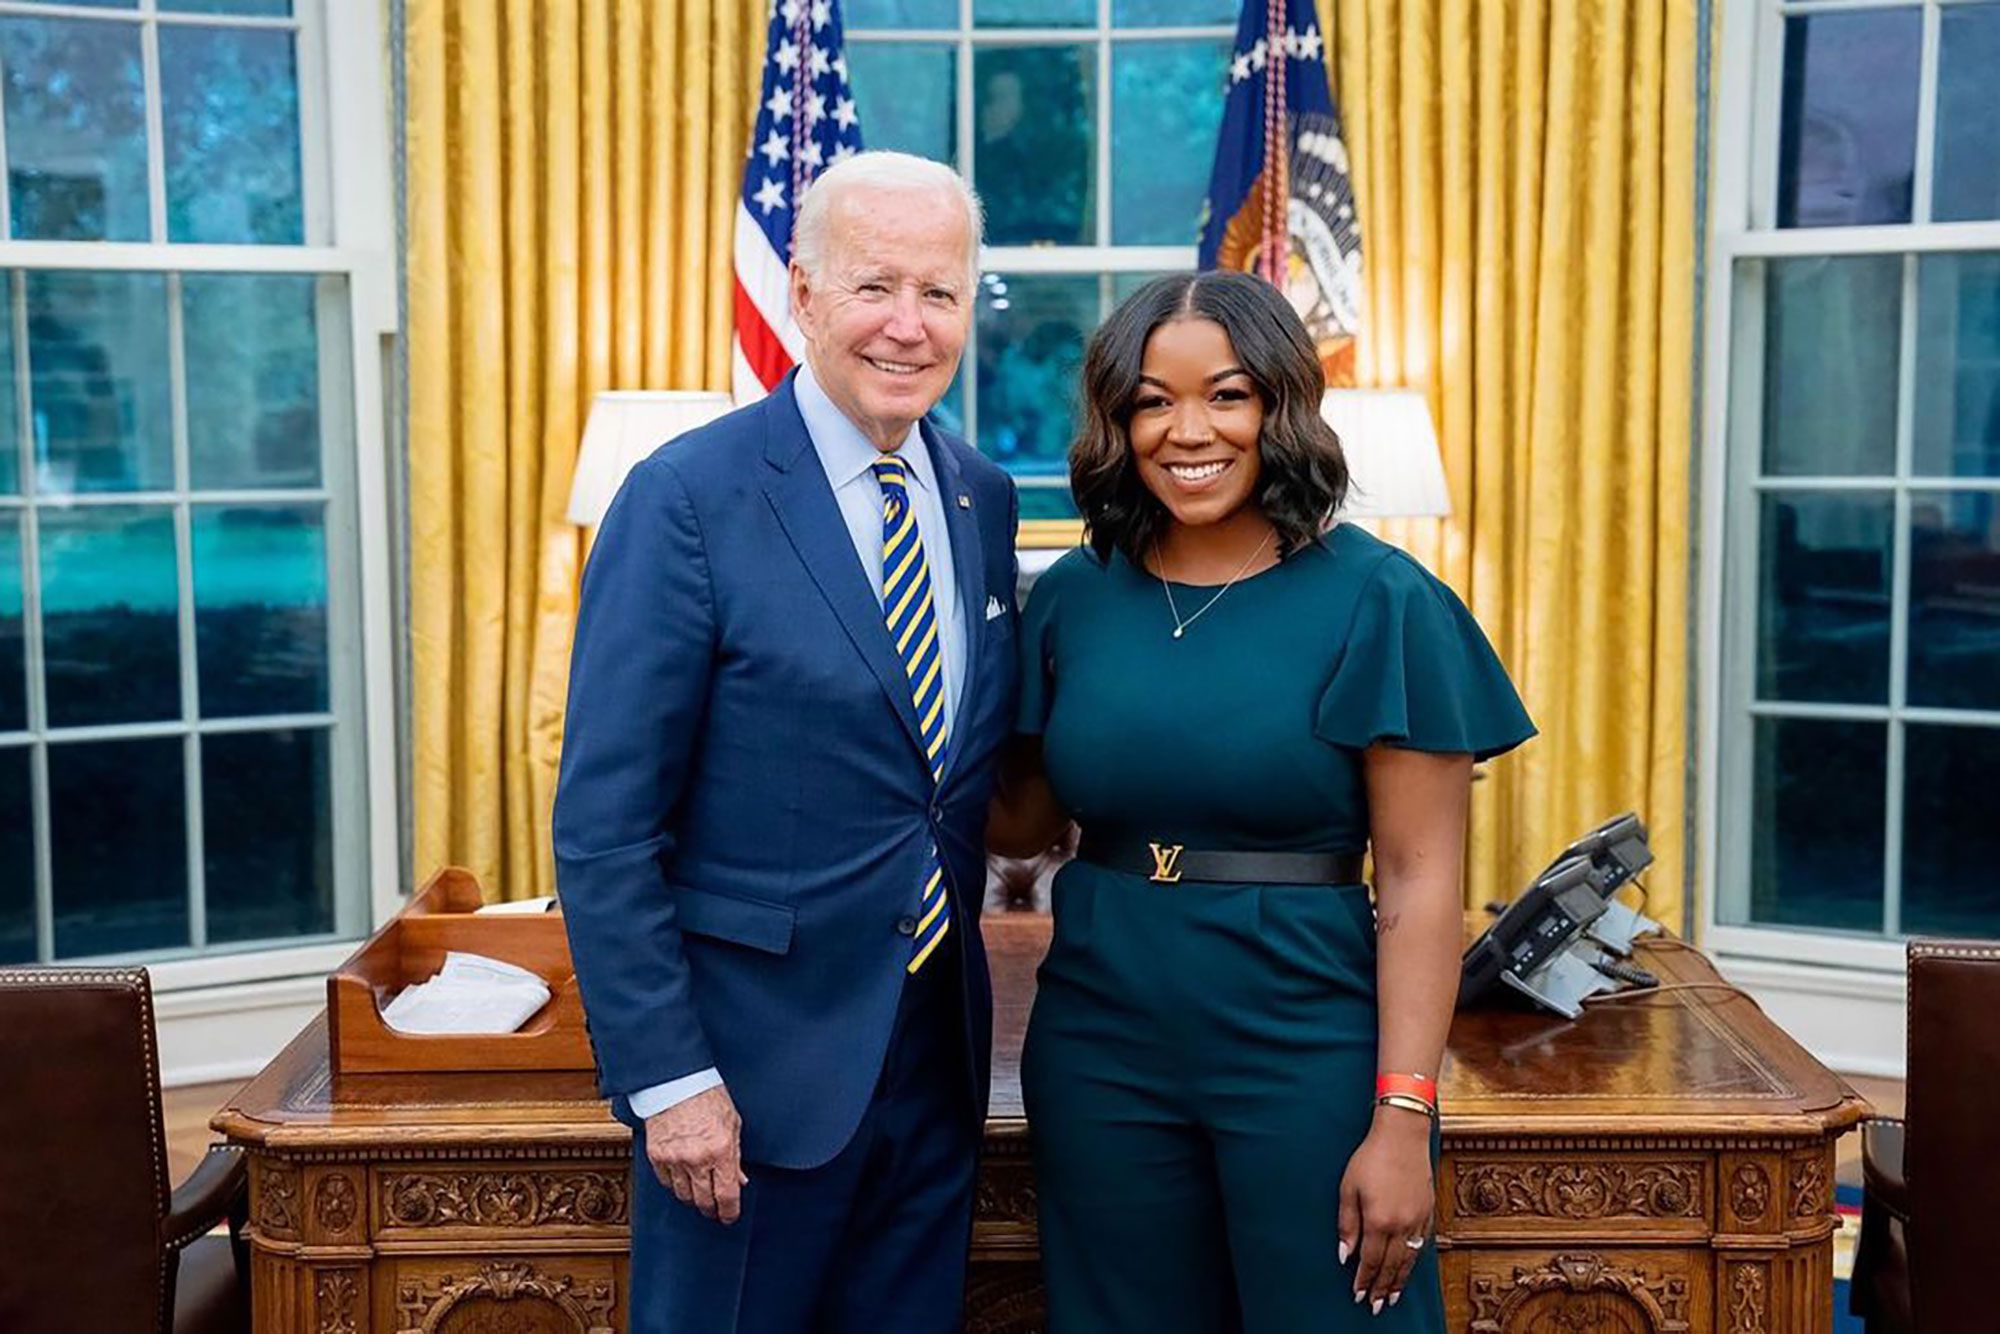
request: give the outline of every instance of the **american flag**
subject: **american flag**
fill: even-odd
[[[1324,45],[1311,0],[1245,0],[1229,65],[1225,107],[1201,229],[1198,260],[1203,269],[1222,267],[1252,271],[1285,291],[1313,335],[1331,386],[1353,386],[1361,285],[1361,239],[1353,201],[1349,161],[1329,84]]]
[[[787,267],[792,254],[795,208],[805,189],[821,171],[861,150],[861,138],[843,45],[843,28],[836,0],[777,0],[770,14],[760,105],[744,172],[734,237],[735,290],[734,398],[739,405],[754,401],[772,390],[803,354],[801,337],[789,314]]]

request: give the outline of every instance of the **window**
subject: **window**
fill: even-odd
[[[1711,283],[1709,505],[1709,609],[1721,642],[1703,770],[1713,772],[1711,934],[1725,950],[1899,970],[1905,934],[2000,935],[2000,822],[1992,818],[2000,785],[2000,102],[1991,92],[2000,61],[2000,4],[1990,0],[1781,3],[1739,0],[1728,8]]]
[[[1225,90],[1225,75],[1237,8],[1233,0],[851,0],[846,9],[848,54],[864,143],[954,163],[975,185],[987,209],[987,233],[974,330],[958,380],[941,408],[948,422],[1012,472],[1020,484],[1025,535],[1036,522],[1067,530],[1077,514],[1068,494],[1066,461],[1083,341],[1115,304],[1159,272],[1191,268]]]
[[[329,51],[357,47],[306,0],[96,0],[58,5],[7,1],[0,9],[0,588],[0,962],[116,957],[159,961],[357,936],[370,920],[359,495],[361,441],[380,444],[379,373],[363,309],[393,308],[384,256],[360,249],[355,199],[336,207],[333,141],[367,119],[329,113]],[[387,211],[381,188],[359,191]]]

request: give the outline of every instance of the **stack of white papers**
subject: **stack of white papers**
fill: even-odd
[[[432,978],[404,989],[383,1008],[382,1017],[393,1030],[411,1034],[513,1033],[550,1000],[551,991],[536,974],[511,964],[480,955],[450,951],[440,971]]]

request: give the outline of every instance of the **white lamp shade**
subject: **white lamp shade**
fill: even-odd
[[[1323,398],[1322,415],[1339,436],[1350,474],[1350,490],[1339,515],[1343,518],[1440,517],[1450,513],[1449,496],[1437,437],[1424,395],[1411,389],[1332,389]]]
[[[597,526],[631,468],[663,444],[732,410],[732,400],[728,393],[703,391],[619,391],[595,394],[577,460],[567,512],[568,521],[585,527]]]

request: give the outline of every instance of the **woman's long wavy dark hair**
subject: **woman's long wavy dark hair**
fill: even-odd
[[[1072,492],[1086,526],[1087,539],[1102,561],[1116,548],[1143,569],[1147,553],[1169,524],[1168,513],[1140,479],[1128,432],[1147,342],[1157,328],[1180,319],[1205,318],[1221,326],[1262,399],[1265,414],[1259,446],[1262,470],[1256,502],[1277,530],[1281,557],[1318,540],[1346,495],[1348,471],[1337,435],[1320,415],[1325,376],[1310,335],[1284,295],[1260,279],[1234,270],[1168,275],[1148,283],[1123,302],[1089,339],[1082,372],[1082,426],[1069,452]]]

